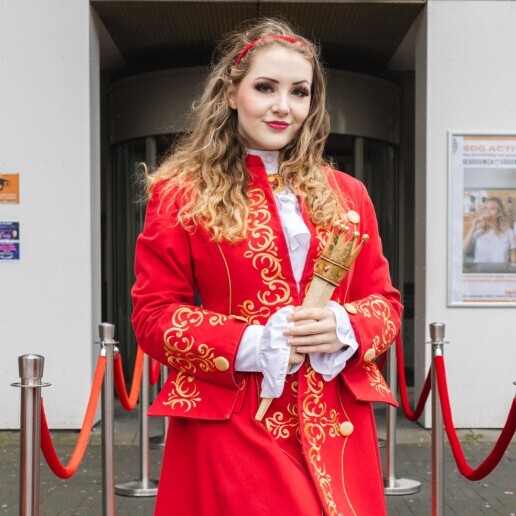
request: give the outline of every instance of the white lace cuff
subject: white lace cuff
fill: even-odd
[[[242,336],[235,360],[235,370],[242,372],[260,372],[258,354],[260,342],[264,330],[264,326],[255,324],[246,327]]]
[[[261,397],[272,398],[277,398],[282,394],[289,363],[291,347],[287,342],[287,338],[282,334],[286,329],[294,324],[287,321],[287,316],[293,312],[293,307],[284,307],[274,314],[268,321],[264,328],[259,347],[258,357],[260,370],[263,374]]]

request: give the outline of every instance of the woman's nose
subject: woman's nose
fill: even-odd
[[[290,105],[288,101],[288,96],[284,95],[279,95],[276,100],[275,102],[272,106],[272,111],[279,114],[284,115],[289,113],[290,109]]]

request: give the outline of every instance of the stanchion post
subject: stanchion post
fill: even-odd
[[[102,393],[102,473],[103,487],[102,491],[103,505],[103,516],[114,516],[116,513],[114,480],[114,348],[117,343],[114,339],[115,327],[113,324],[104,322],[99,325],[99,332],[101,348],[100,353],[106,357],[106,365]]]
[[[445,325],[442,323],[433,323],[429,324],[432,349],[432,360],[431,379],[432,403],[432,516],[444,516],[444,434],[443,421],[439,397],[435,366],[435,357],[439,356],[443,356],[443,349],[445,330]]]
[[[419,481],[405,478],[396,478],[395,471],[395,457],[397,409],[390,405],[387,408],[387,431],[386,436],[387,440],[386,455],[386,469],[384,481],[384,491],[386,495],[406,495],[416,493],[420,490],[421,484]],[[396,394],[397,384],[396,351],[394,344],[388,351],[387,361],[388,381],[392,392]]]
[[[44,357],[36,354],[26,354],[18,357],[20,382],[10,385],[21,388],[20,437],[20,478],[19,511],[20,516],[40,516],[40,451],[41,413],[41,388],[51,384],[41,382],[43,374]]]
[[[115,490],[117,494],[128,496],[141,497],[156,496],[158,481],[149,479],[149,439],[147,410],[149,405],[149,357],[144,353],[142,376],[140,391],[140,405],[139,409],[140,431],[140,479],[123,483],[116,484]]]
[[[164,416],[162,418],[162,434],[153,437],[149,439],[150,447],[152,449],[160,449],[164,448],[167,432],[168,434],[169,418],[170,417]],[[160,370],[160,379],[158,384],[161,388],[165,382],[169,372],[169,368],[165,365],[161,363]]]

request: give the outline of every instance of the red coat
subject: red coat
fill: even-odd
[[[248,155],[250,212],[248,239],[236,244],[213,242],[202,227],[191,233],[172,223],[160,212],[157,191],[149,201],[144,230],[137,241],[133,322],[138,342],[146,353],[170,366],[169,378],[151,408],[150,415],[172,416],[158,495],[156,514],[197,515],[330,514],[380,515],[386,512],[371,401],[396,402],[373,360],[392,344],[399,329],[401,309],[398,292],[391,285],[387,262],[383,256],[373,206],[362,183],[343,173],[328,171],[331,186],[346,198],[347,208],[358,212],[361,219],[356,229],[371,236],[342,285],[335,290],[333,299],[346,306],[360,347],[338,378],[328,383],[306,363],[295,375],[288,375],[283,395],[273,402],[261,424],[253,418],[259,401],[261,374],[234,372],[235,359],[242,333],[249,323],[264,324],[273,313],[285,305],[301,305],[303,296],[298,293],[276,205],[260,157]],[[330,233],[313,225],[303,207],[303,216],[312,236],[305,268],[299,285],[304,294],[313,274],[313,266]],[[195,290],[202,301],[202,308],[194,306]]]

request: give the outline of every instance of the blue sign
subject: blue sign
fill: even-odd
[[[19,222],[0,221],[0,260],[19,260],[20,256],[20,237]]]

